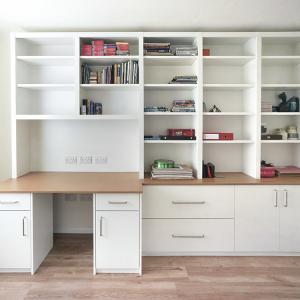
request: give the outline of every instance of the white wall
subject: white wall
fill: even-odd
[[[10,32],[15,31],[22,31],[19,27],[3,23],[0,23],[0,180],[2,180],[10,177],[11,172],[10,149],[10,84]]]

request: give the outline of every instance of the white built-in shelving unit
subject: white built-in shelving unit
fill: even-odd
[[[193,167],[195,177],[202,178],[202,161],[214,163],[218,172],[240,172],[259,179],[261,159],[280,165],[294,164],[300,167],[300,140],[265,141],[260,138],[261,123],[266,123],[269,130],[295,124],[300,130],[300,113],[261,112],[261,101],[265,99],[278,105],[278,93],[285,91],[289,97],[300,96],[300,33],[256,33],[148,32],[110,32],[86,33],[17,33],[12,35],[12,176],[17,177],[32,171],[115,172],[139,172],[141,179],[150,169],[151,163],[158,158],[167,158]],[[81,65],[86,62],[92,69],[132,60],[139,61],[139,84],[81,84]],[[81,44],[95,39],[103,39],[107,42],[126,41],[130,46],[130,56],[80,56]],[[169,42],[173,45],[192,45],[198,47],[198,56],[143,56],[143,42]],[[172,106],[172,100],[191,99],[195,101],[196,113],[144,113],[144,106]],[[197,140],[187,141],[144,140],[144,135],[164,134],[168,128],[195,128]],[[87,98],[103,103],[103,115],[80,115],[81,100]],[[202,141],[203,132],[234,132],[234,141]],[[199,78],[197,84],[168,84],[175,75],[195,75]],[[208,111],[214,104],[221,109],[220,113],[203,112],[204,102]],[[210,48],[210,56],[202,56],[203,48]]]

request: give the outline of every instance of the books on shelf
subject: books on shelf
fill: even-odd
[[[278,166],[280,167],[275,167],[277,172],[278,176],[300,176],[300,168],[295,166]]]
[[[169,108],[168,108],[161,106],[147,106],[145,107],[144,108],[144,112],[169,112]]]
[[[195,129],[176,129],[172,128],[167,130],[167,134],[165,135],[146,135],[144,136],[144,140],[196,140]]]
[[[169,56],[173,55],[170,48],[171,46],[171,44],[167,42],[165,43],[156,42],[152,43],[151,42],[149,43],[144,43],[144,55],[147,56]]]
[[[262,99],[261,106],[261,112],[272,112],[272,103],[271,101],[263,100]]]
[[[129,49],[129,43],[127,42],[118,42],[118,41],[114,43],[105,43],[104,40],[93,40],[89,43],[86,43],[81,46],[81,55],[84,56],[107,56],[124,55],[128,55],[130,54]]]
[[[173,103],[173,105],[171,109],[172,112],[195,112],[195,104],[194,100],[174,100]]]
[[[126,62],[125,62],[108,66],[100,67],[96,67],[92,69],[88,64],[82,64],[82,84],[138,84],[139,70],[138,61],[131,60]]]
[[[185,75],[181,76],[176,76],[168,83],[171,84],[196,84],[197,82],[197,76],[191,75]]]
[[[96,102],[92,100],[86,99],[82,99],[82,101],[80,113],[82,115],[102,115],[102,103]]]

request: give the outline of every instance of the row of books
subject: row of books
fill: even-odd
[[[81,50],[81,55],[84,56],[107,56],[124,55],[128,55],[130,54],[129,50],[129,46],[128,42],[105,43],[104,40],[94,40],[89,43],[86,43],[82,45]]]
[[[95,102],[92,100],[87,99],[83,99],[82,101],[81,108],[81,115],[102,115],[102,103],[96,102]]]
[[[85,84],[138,84],[139,70],[138,61],[131,61],[133,60],[121,63],[103,67],[99,71],[92,70],[88,64],[82,64],[82,83]]]
[[[171,84],[196,84],[197,82],[197,76],[191,75],[185,75],[181,76],[176,76],[168,83]]]
[[[193,169],[187,166],[177,164],[173,161],[161,159],[157,159],[159,160],[155,160],[151,168],[151,178],[154,179],[193,179]]]
[[[147,106],[145,107],[144,108],[144,112],[168,112],[170,111],[169,108],[162,106]]]

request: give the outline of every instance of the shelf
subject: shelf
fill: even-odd
[[[191,90],[197,88],[198,84],[144,84],[145,89],[148,90]]]
[[[203,112],[203,115],[206,116],[245,116],[254,115],[253,113],[249,112]]]
[[[243,65],[248,63],[256,59],[256,57],[254,56],[203,56],[203,60],[204,66],[215,66],[234,65]]]
[[[198,114],[195,112],[144,112],[144,115],[147,116],[195,116]]]
[[[251,140],[203,140],[203,143],[208,144],[250,144],[254,142]]]
[[[203,87],[206,89],[212,89],[229,90],[236,90],[234,89],[241,90],[255,87],[255,85],[253,84],[203,84]]]
[[[261,143],[264,144],[274,144],[272,143],[281,144],[300,144],[300,140],[261,140]]]
[[[281,64],[292,64],[292,65],[296,64],[300,64],[300,56],[262,56],[262,63],[265,64],[276,64],[274,65]]]
[[[35,89],[73,89],[75,86],[75,84],[17,84],[17,88]]]
[[[81,84],[80,87],[84,89],[104,89],[108,90],[113,89],[136,89],[140,87],[140,85],[138,84]]]
[[[118,55],[114,56],[80,56],[81,62],[82,63],[86,63],[90,65],[108,65],[125,62],[131,60],[139,60],[139,56],[121,56]]]
[[[285,90],[300,89],[300,84],[263,84],[261,85],[262,89],[277,90],[281,90],[279,91]]]
[[[144,143],[147,144],[196,144],[197,142],[197,140],[144,140]]]
[[[194,64],[198,57],[199,56],[144,56],[144,64],[147,66],[173,66],[171,65],[178,66],[190,66]]]
[[[264,116],[300,116],[300,112],[262,112],[261,115]]]
[[[17,115],[16,118],[18,120],[138,120],[138,117],[135,115]]]
[[[69,66],[74,65],[75,61],[75,57],[73,56],[17,56],[17,60],[20,61],[35,65],[48,66]]]

